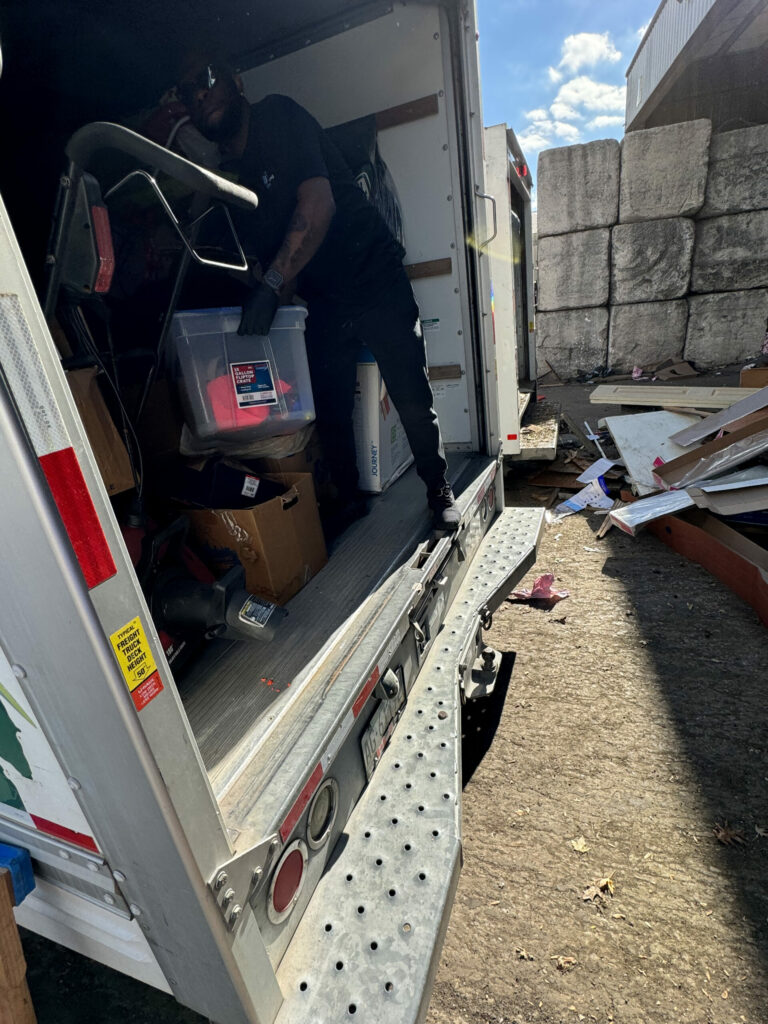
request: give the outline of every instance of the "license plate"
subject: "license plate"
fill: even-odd
[[[394,730],[403,700],[402,691],[394,697],[383,701],[374,713],[368,726],[360,741],[368,780],[371,777]]]

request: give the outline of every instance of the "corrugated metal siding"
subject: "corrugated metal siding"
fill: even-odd
[[[679,54],[717,0],[667,0],[659,9],[635,56],[627,74],[626,126],[630,126],[639,111],[656,88]]]

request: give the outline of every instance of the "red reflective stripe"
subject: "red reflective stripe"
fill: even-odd
[[[508,440],[517,440],[518,436],[516,433],[514,434],[508,434],[507,437]]]
[[[379,667],[377,665],[372,674],[361,692],[358,696],[353,705],[353,716],[357,718],[380,677]]]
[[[89,589],[93,588],[116,574],[117,570],[76,456],[73,448],[66,448],[40,457],[39,461]]]
[[[79,846],[95,853],[100,852],[93,838],[88,835],[74,831],[56,823],[30,813],[32,820],[38,830],[49,835]]]
[[[107,208],[103,206],[91,206],[91,213],[94,229],[94,233],[99,265],[99,269],[93,289],[95,293],[107,293],[111,285],[115,264],[112,238]]]
[[[279,830],[284,843],[292,832],[302,813],[320,783],[323,773],[322,763],[318,763],[309,779],[291,809]]]

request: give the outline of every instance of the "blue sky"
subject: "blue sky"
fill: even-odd
[[[645,28],[659,4],[659,0],[477,0],[478,6],[484,121],[486,125],[505,122],[516,132],[535,178],[537,154],[543,149],[609,137],[622,138],[625,103],[625,73]]]

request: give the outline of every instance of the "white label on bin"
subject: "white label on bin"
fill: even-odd
[[[256,496],[259,487],[260,479],[254,476],[246,476],[243,485],[241,493],[244,496],[252,498]]]
[[[278,400],[272,368],[268,360],[230,363],[230,369],[238,408],[247,408],[258,406],[276,404]]]

